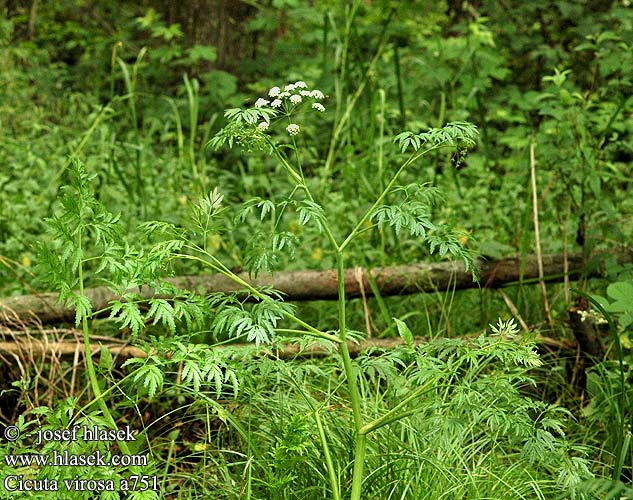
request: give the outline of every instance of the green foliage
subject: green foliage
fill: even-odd
[[[322,233],[326,224],[326,215],[323,207],[313,201],[308,199],[298,201],[292,200],[291,201],[296,208],[300,224],[303,226],[313,223],[319,232]]]
[[[63,190],[61,200],[62,211],[59,215],[47,220],[53,236],[60,246],[54,253],[45,242],[39,245],[42,265],[42,278],[54,288],[59,290],[59,301],[69,301],[76,309],[76,326],[80,323],[81,319],[91,314],[91,304],[81,292],[77,293],[73,289],[79,286],[83,278],[79,267],[89,258],[84,253],[85,240],[89,238],[102,248],[104,253],[111,249],[115,239],[119,237],[117,224],[119,216],[109,213],[94,197],[91,185],[95,177],[88,174],[79,161],[73,160],[70,169],[74,181],[71,186]]]
[[[609,284],[606,291],[609,301],[602,299],[600,301],[606,311],[612,313],[618,317],[620,326],[623,330],[627,330],[633,323],[633,281],[620,281]]]
[[[14,455],[22,466],[17,467],[4,460],[0,466],[0,472],[6,480],[9,488],[17,488],[2,495],[6,499],[15,496],[17,492],[26,491],[17,484],[18,479],[27,484],[30,498],[42,499],[47,498],[59,499],[66,498],[86,499],[94,498],[95,492],[80,487],[81,482],[93,481],[101,487],[100,498],[119,498],[119,484],[131,476],[152,475],[158,472],[150,459],[146,465],[113,466],[111,461],[113,453],[108,440],[84,440],[83,428],[94,431],[94,426],[104,429],[110,425],[108,421],[93,413],[84,413],[74,397],[56,403],[56,408],[40,407],[33,408],[26,417],[23,415],[16,423],[22,434],[19,440],[3,442],[3,455]],[[83,463],[65,466],[53,465],[53,456],[60,460],[84,460],[89,456],[99,456],[108,465],[102,466],[90,466]],[[41,431],[45,437],[48,433],[57,433],[61,430],[76,428],[77,439],[64,441],[59,439],[37,441]],[[147,498],[154,499],[159,498],[156,491],[143,491]],[[47,463],[37,463],[38,458],[47,458]],[[55,481],[56,487],[52,486]]]
[[[261,108],[243,110],[239,109],[231,109],[225,111],[225,116],[230,122],[222,131],[214,136],[208,144],[211,149],[218,150],[226,143],[232,148],[234,141],[238,144],[243,146],[248,150],[263,150],[267,149],[267,143],[264,135],[261,130],[257,125],[258,120],[263,120],[267,122],[276,115],[276,110]]]
[[[397,318],[394,318],[398,332],[398,333],[404,342],[408,347],[412,347],[414,338],[412,333],[408,327],[405,322]]]
[[[258,346],[261,342],[270,343],[275,337],[275,329],[279,320],[293,311],[292,306],[278,301],[260,301],[247,310],[243,304],[235,300],[232,304],[225,303],[215,316],[211,327],[218,333],[226,333],[232,337],[238,337],[245,336],[248,342],[254,341]]]
[[[409,392],[423,386],[425,390],[398,411],[397,418],[376,430],[367,455],[368,474],[363,488],[366,498],[383,498],[415,491],[419,498],[437,498],[444,492],[467,497],[531,498],[535,493],[543,498],[571,496],[591,473],[587,468],[586,450],[570,445],[565,434],[566,421],[569,417],[566,411],[525,395],[524,387],[534,383],[528,369],[540,363],[534,343],[519,334],[512,321],[499,323],[491,332],[471,341],[456,339],[363,354],[358,358],[359,383],[365,398],[364,412],[368,419],[378,419],[389,413],[389,408],[403,400]],[[263,497],[300,498],[322,489],[324,463],[315,441],[318,431],[312,412],[319,411],[321,424],[325,429],[339,480],[343,484],[350,477],[352,431],[347,424],[346,391],[329,391],[336,373],[335,360],[314,361],[300,360],[279,363],[269,359],[255,359],[241,369],[243,404],[238,411],[243,423],[257,430],[248,437],[252,454],[252,494]],[[271,408],[270,398],[280,401]]]
[[[511,302],[528,325],[543,325],[540,298],[525,282],[505,290],[504,303],[489,290],[397,298],[371,297],[366,286],[361,301],[347,300],[343,288],[338,304],[288,304],[272,289],[250,287],[236,271],[242,266],[254,277],[281,269],[326,269],[357,265],[367,268],[423,260],[456,259],[471,270],[476,252],[493,257],[532,253],[533,233],[527,174],[529,143],[535,143],[538,200],[544,251],[591,254],[627,244],[633,232],[630,195],[632,19],[625,2],[598,4],[563,1],[502,5],[497,2],[327,2],[243,3],[243,20],[233,27],[240,44],[201,45],[204,33],[167,4],[150,7],[129,2],[39,2],[34,10],[13,1],[0,14],[0,116],[0,187],[0,280],[5,297],[44,284],[74,308],[88,351],[91,336],[113,319],[123,338],[143,347],[148,356],[125,363],[125,376],[110,368],[115,357],[105,349],[85,391],[76,390],[76,364],[49,362],[59,381],[21,363],[22,378],[0,393],[22,396],[10,405],[24,434],[41,425],[52,430],[78,423],[151,422],[133,448],[148,446],[162,469],[162,496],[230,498],[360,498],[472,498],[611,498],[630,496],[630,447],[629,334],[633,318],[629,275],[581,285],[612,320],[613,350],[587,374],[587,406],[567,397],[564,355],[538,358],[531,343],[508,321],[466,341],[452,336],[481,330]],[[196,290],[176,290],[165,277],[199,272],[223,273],[241,292],[203,296]],[[358,341],[370,333],[377,338],[397,333],[406,345],[391,351],[373,350],[348,360],[345,341]],[[302,350],[317,342],[331,353],[325,360],[277,360],[282,341]],[[120,297],[98,312],[82,290],[103,284]],[[565,295],[548,284],[556,333],[564,337]],[[39,450],[26,441],[3,443],[3,453],[63,451],[61,442]],[[106,444],[77,442],[70,451],[85,454]],[[438,338],[426,346],[414,346],[414,334]],[[251,349],[205,344],[253,341]],[[109,468],[96,473],[118,477],[133,471]],[[47,468],[24,474],[45,478],[59,473]],[[273,82],[306,79],[324,92],[299,81],[277,88]],[[77,476],[95,478],[95,470],[80,468]],[[45,397],[36,387],[45,378],[50,386]],[[157,497],[155,492],[135,492],[130,498]],[[37,247],[39,268],[31,267]],[[0,419],[8,420],[1,400]]]
[[[425,239],[427,231],[436,229],[429,219],[430,211],[428,206],[418,202],[412,202],[401,205],[379,206],[371,216],[376,219],[379,228],[383,229],[385,225],[389,225],[393,226],[397,235],[404,228],[408,229],[412,235]]]
[[[422,146],[434,148],[440,146],[455,146],[465,148],[474,147],[477,135],[477,128],[470,123],[462,122],[452,122],[440,129],[435,128],[423,133],[417,134],[410,132],[402,132],[393,139],[404,153],[409,147],[417,152]]]
[[[163,373],[161,369],[163,364],[157,357],[149,357],[147,363],[137,369],[133,378],[134,381],[147,391],[147,394],[150,399],[154,398],[157,392],[158,391],[162,390],[164,379]],[[141,361],[136,358],[129,361],[128,364],[137,363]]]

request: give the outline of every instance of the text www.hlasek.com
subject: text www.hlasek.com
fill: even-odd
[[[146,466],[148,462],[146,455],[118,455],[114,454],[108,457],[99,450],[87,455],[80,455],[70,454],[68,451],[58,452],[54,450],[51,454],[27,454],[5,455],[4,458],[5,464],[10,467],[24,467],[33,465],[38,466],[126,466]]]

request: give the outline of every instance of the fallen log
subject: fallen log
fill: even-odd
[[[383,296],[401,295],[473,288],[478,287],[497,288],[521,281],[525,283],[539,278],[536,256],[528,255],[522,260],[518,257],[492,261],[478,260],[477,265],[480,270],[480,283],[473,282],[471,273],[466,271],[462,262],[421,263],[369,269],[354,268],[345,270],[345,290],[348,298],[373,295],[369,277],[373,278],[378,291]],[[305,270],[280,272],[251,279],[247,273],[239,273],[240,278],[257,287],[268,286],[282,292],[287,301],[334,300],[338,297],[336,270]],[[0,299],[0,322],[11,323],[11,317],[27,318],[34,317],[44,323],[71,320],[75,316],[72,310],[57,302],[58,293],[43,293],[35,295],[14,296]],[[170,278],[166,279],[178,288],[204,293],[219,292],[231,293],[240,290],[240,286],[222,274]],[[561,255],[544,255],[543,260],[544,280],[548,282],[563,281],[565,274],[565,258]],[[588,268],[582,254],[574,254],[567,257],[567,276],[572,279],[581,275],[592,276],[601,275],[599,265]],[[106,287],[97,287],[84,290],[95,311],[107,308],[109,302],[119,298]],[[608,256],[615,258],[619,263],[633,263],[633,249],[627,249],[617,253],[592,256],[594,262]],[[155,296],[153,289],[146,287],[132,290],[147,299]]]
[[[0,341],[0,356],[12,356],[21,359],[38,359],[50,357],[67,359],[78,356],[84,357],[85,346],[82,340],[82,331],[70,329],[65,331],[74,331],[75,340],[50,339],[45,335],[14,336],[12,341]],[[210,347],[216,349],[231,348],[252,351],[253,356],[266,356],[277,357],[281,359],[302,358],[321,358],[332,354],[323,344],[315,343],[302,348],[297,344],[285,343],[274,347],[262,346],[255,350],[253,344],[223,344]],[[146,352],[119,339],[111,338],[96,338],[91,341],[93,356],[98,355],[102,347],[107,348],[113,356],[121,361],[134,357],[143,358],[147,356]],[[393,349],[403,344],[401,338],[373,338],[355,342],[351,341],[347,343],[349,352],[352,357],[356,357],[362,352],[372,348],[383,349]],[[576,348],[574,343],[569,341],[561,341],[537,335],[534,340],[539,344],[551,348],[569,350]],[[430,339],[422,337],[415,337],[413,341],[415,345],[428,343]]]
[[[85,347],[84,343],[79,341],[75,342],[67,341],[58,342],[49,340],[45,338],[41,339],[31,338],[27,341],[5,342],[0,342],[0,355],[8,355],[17,356],[21,359],[31,359],[52,356],[56,358],[70,358],[76,355],[84,357]],[[146,358],[146,353],[141,349],[133,346],[125,345],[121,345],[113,341],[108,343],[97,343],[93,346],[92,351],[93,356],[99,353],[102,346],[108,349],[112,355],[124,359],[135,357]]]

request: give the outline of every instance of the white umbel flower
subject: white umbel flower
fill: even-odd
[[[269,90],[268,95],[271,97],[275,97],[279,95],[281,91],[279,87],[275,86],[276,87],[273,87]]]
[[[266,106],[270,101],[267,100],[262,98],[259,98],[255,103],[255,107],[259,108],[260,107]]]
[[[325,111],[325,107],[322,104],[318,103],[313,103],[312,105],[312,109],[313,108],[320,112],[324,112]]]
[[[301,103],[302,99],[302,98],[300,95],[296,94],[295,95],[291,95],[290,98],[291,103],[296,105],[297,104]]]
[[[314,98],[319,100],[324,99],[325,96],[324,95],[320,90],[314,90],[312,91],[311,92],[311,96]]]
[[[292,136],[296,135],[300,132],[300,128],[299,125],[292,123],[293,124],[289,124],[286,128],[287,132]]]
[[[303,89],[307,88],[307,84],[303,81],[298,81],[294,83],[295,90],[297,88]]]
[[[282,101],[280,99],[277,99],[273,100],[271,104],[270,104],[272,108],[277,108],[281,106],[282,105]]]
[[[289,92],[295,90],[295,85],[293,84],[289,84],[284,87],[284,91]]]
[[[260,131],[264,131],[268,129],[269,125],[269,123],[264,121],[265,122],[260,122],[257,126],[257,127]]]

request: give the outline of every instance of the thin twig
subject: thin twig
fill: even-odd
[[[538,205],[537,190],[535,168],[534,137],[532,136],[530,143],[530,171],[532,190],[533,220],[534,224],[537,261],[539,276],[539,281],[545,315],[549,327],[553,329],[553,322],[551,316],[549,303],[548,302],[544,278],[542,253],[541,248],[539,223],[538,212]]]
[[[355,279],[359,286],[363,306],[365,323],[366,325],[367,338],[369,339],[372,337],[371,320],[371,313],[368,304],[367,298],[365,293],[363,281],[364,281],[364,269],[358,265],[354,270],[354,275]]]
[[[529,328],[521,316],[518,310],[515,305],[512,301],[502,289],[497,290],[501,296],[514,317],[518,320],[523,330],[527,333],[530,331]]]
[[[571,212],[571,204],[569,201],[567,208],[564,224],[563,245],[563,258],[564,280],[564,285],[565,303],[568,307],[571,303],[571,292],[569,274],[568,244],[567,239],[569,225],[569,221]]]

